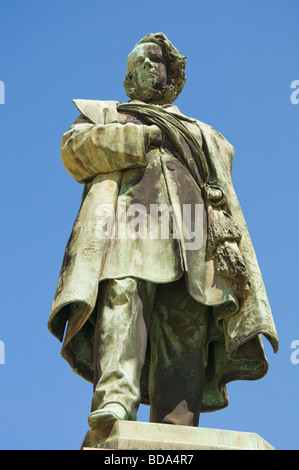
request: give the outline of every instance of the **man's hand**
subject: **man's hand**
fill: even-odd
[[[145,127],[146,142],[146,146],[148,150],[150,147],[159,147],[162,145],[163,139],[163,133],[159,127],[155,125],[146,126],[145,124],[144,129]]]

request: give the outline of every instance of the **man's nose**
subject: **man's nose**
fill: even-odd
[[[152,64],[149,58],[147,58],[145,59],[143,64],[144,68],[147,68],[152,66]]]

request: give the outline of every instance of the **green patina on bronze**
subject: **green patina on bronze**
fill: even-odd
[[[191,384],[196,373],[189,359],[195,356],[197,347],[202,349],[205,362],[204,392],[200,411],[215,411],[228,405],[227,383],[234,380],[258,379],[264,376],[269,368],[264,352],[261,335],[265,335],[276,353],[278,349],[277,334],[263,281],[249,234],[232,182],[231,174],[234,149],[226,139],[209,125],[185,116],[172,103],[182,90],[186,79],[184,72],[186,59],[162,33],[147,36],[137,44],[128,58],[128,68],[124,83],[130,102],[121,104],[115,101],[73,100],[81,114],[63,137],[61,147],[63,163],[75,180],[84,185],[82,201],[66,250],[48,324],[50,331],[63,343],[62,354],[70,364],[74,371],[90,382],[94,381],[94,338],[100,292],[99,285],[107,280],[128,278],[143,279],[158,286],[155,293],[146,357],[140,380],[142,403],[152,404],[149,394],[151,382],[160,375],[174,377],[179,363],[182,377]],[[147,208],[153,203],[154,204],[202,204],[204,208],[203,246],[195,251],[186,249],[187,239],[134,240],[130,239],[101,239],[96,236],[96,228],[101,219],[97,211],[98,205],[105,203],[117,210],[123,204],[141,203]],[[177,331],[181,321],[181,338],[172,333],[174,323]],[[114,229],[118,228],[116,218]]]

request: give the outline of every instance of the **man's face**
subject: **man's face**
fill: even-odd
[[[151,43],[147,43],[136,46],[134,49],[128,56],[128,67],[133,75],[133,78],[136,86],[141,90],[145,90],[149,88],[161,89],[167,82],[167,72],[162,50],[157,44]]]

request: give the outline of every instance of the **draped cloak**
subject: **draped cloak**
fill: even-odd
[[[73,100],[81,114],[62,139],[62,156],[65,167],[76,180],[85,185],[81,205],[66,248],[48,324],[50,332],[63,342],[62,355],[69,363],[74,371],[88,381],[93,382],[93,346],[94,324],[99,282],[104,279],[131,276],[139,277],[160,284],[173,282],[185,276],[187,297],[210,307],[211,312],[208,327],[205,386],[201,412],[215,411],[228,405],[227,382],[243,379],[252,380],[262,378],[269,369],[260,335],[265,335],[276,353],[278,349],[278,339],[264,284],[243,214],[233,187],[231,176],[234,149],[227,140],[210,126],[182,115],[175,105],[164,109],[136,101],[124,104],[113,101]],[[95,228],[103,223],[103,213],[98,207],[114,207],[115,215],[123,203],[126,208],[135,202],[147,205],[151,202],[162,204],[201,204],[203,209],[201,246],[194,249],[185,249],[188,241],[183,234],[179,239],[139,240],[99,237]],[[168,138],[160,148],[147,148],[144,136],[144,125],[160,124]],[[148,376],[150,364],[150,340],[149,336],[148,353],[141,377],[142,403],[148,404]],[[167,301],[158,290],[154,306],[156,319]],[[136,121],[124,120],[123,115],[135,115]],[[109,230],[114,230],[118,220],[115,216]],[[218,202],[212,199],[215,192],[222,195]],[[101,162],[95,154],[95,148],[100,149]],[[99,137],[89,134],[97,127]],[[179,134],[174,129],[176,123],[183,133]]]

